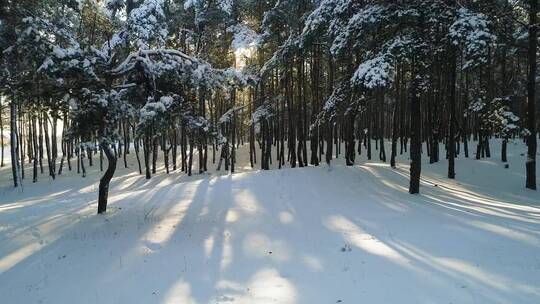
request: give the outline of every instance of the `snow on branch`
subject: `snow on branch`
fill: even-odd
[[[259,74],[263,76],[267,75],[270,71],[280,64],[283,64],[286,59],[291,57],[291,56],[298,48],[298,40],[293,37],[293,35],[290,35],[285,43],[281,46],[279,48],[267,62],[262,67]]]
[[[231,45],[235,52],[235,53],[249,57],[250,53],[258,47],[262,42],[261,36],[259,35],[253,30],[244,24],[237,24],[227,28],[227,32],[233,33],[233,39]]]
[[[167,27],[165,21],[166,17],[163,8],[164,4],[164,0],[144,0],[140,6],[132,10],[128,19],[128,27],[131,34],[137,38],[136,42],[139,49],[147,49],[153,45],[159,46],[163,46],[168,35]]]
[[[230,109],[221,116],[218,121],[219,124],[224,124],[232,122],[232,119],[235,114],[240,111],[244,109],[247,106],[237,106]]]
[[[453,44],[463,49],[466,61],[462,69],[472,68],[487,63],[489,47],[495,42],[496,36],[490,32],[490,23],[484,14],[473,12],[465,8],[461,8],[458,12],[457,18],[453,24],[449,27],[449,35]]]
[[[141,50],[134,52],[127,56],[125,60],[122,62],[115,68],[111,70],[111,74],[119,75],[124,74],[130,71],[135,67],[138,62],[153,65],[149,59],[153,56],[168,56],[171,60],[175,61],[180,64],[185,64],[189,65],[198,63],[200,60],[193,57],[187,55],[177,50],[171,49],[153,49],[151,50]]]
[[[361,37],[374,29],[384,25],[387,11],[386,7],[376,4],[372,5],[368,5],[350,18],[346,26],[339,31],[333,42],[330,50],[333,55],[337,55],[347,50],[350,45],[361,41]]]
[[[394,71],[391,61],[388,55],[382,54],[361,63],[358,67],[351,80],[352,84],[364,87],[370,89],[385,87],[389,85],[392,82]]]

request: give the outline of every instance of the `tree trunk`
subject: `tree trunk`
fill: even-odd
[[[38,169],[38,155],[39,151],[38,150],[37,140],[36,129],[37,131],[36,122],[36,118],[32,117],[31,123],[32,133],[32,139],[34,148],[33,159],[33,182],[37,182],[38,178],[37,179]]]
[[[382,162],[386,162],[386,153],[384,143],[384,126],[385,128],[384,121],[385,110],[384,101],[384,91],[381,90],[378,94],[379,102],[379,120],[378,133],[379,139],[378,137],[380,147],[379,154],[379,158]]]
[[[158,150],[158,139],[157,137],[152,139],[152,174],[156,174],[157,170],[157,166]]]
[[[130,141],[129,138],[129,124],[126,122],[121,122],[121,126],[123,130],[124,135],[123,133],[124,152],[123,156],[124,168],[128,168],[127,155],[128,154],[129,154]]]
[[[448,153],[448,178],[453,179],[455,178],[455,158],[456,146],[455,142],[456,102],[456,50],[452,44],[450,47],[451,56],[450,61],[450,73],[449,86],[450,84],[449,93],[449,105],[450,117],[449,116],[450,123],[449,130]]]
[[[144,161],[145,167],[146,179],[150,179],[151,177],[150,158],[150,139],[148,134],[146,134],[143,140],[143,147]]]
[[[110,182],[116,170],[117,158],[112,152],[109,145],[101,142],[100,146],[106,156],[108,163],[107,168],[99,183],[98,209],[98,215],[106,212],[108,196]]]
[[[392,120],[392,126],[393,124],[392,131],[392,136],[391,151],[390,164],[392,168],[396,168],[397,143],[398,137],[398,129],[397,131],[398,125],[397,121],[399,100],[398,98],[395,102]],[[399,83],[398,81],[398,85],[399,87]]]
[[[415,194],[419,193],[421,169],[421,112],[419,90],[420,81],[417,76],[413,74],[410,95],[410,122],[411,126],[410,133],[411,140],[410,153],[411,162],[410,169],[410,182],[409,191],[411,194]]]
[[[527,138],[527,145],[528,147],[526,165],[526,188],[536,190],[536,156],[537,150],[536,127],[536,89],[535,87],[536,83],[537,61],[536,63],[537,41],[537,31],[538,27],[537,22],[538,0],[530,0],[529,17],[529,38],[528,61],[529,65],[528,84],[528,91],[527,108],[528,112],[527,121],[527,127],[529,131]]]
[[[140,139],[135,136],[135,132],[133,129],[133,140],[136,157],[138,165],[139,174],[142,174],[142,168],[139,154],[140,146]]]
[[[506,161],[507,163],[507,144],[508,140],[506,138],[502,140],[501,155],[501,161],[505,163]]]
[[[44,132],[46,149],[48,168],[49,166],[49,175],[54,179],[55,179],[55,175],[51,148],[51,143],[49,133],[49,129],[48,116],[47,114],[43,114],[43,121],[44,129],[43,127]]]
[[[15,100],[15,94],[13,94],[12,99],[10,105],[10,142],[11,158],[12,172],[14,187],[18,187],[18,155],[17,122],[16,123],[17,114],[17,110]]]
[[[4,167],[4,133],[3,114],[3,105],[1,97],[0,99],[0,148],[1,152],[0,159],[0,167]]]
[[[188,176],[191,176],[192,174],[193,156],[193,151],[194,147],[193,145],[194,143],[190,135],[189,150],[189,158],[187,168],[188,172]]]

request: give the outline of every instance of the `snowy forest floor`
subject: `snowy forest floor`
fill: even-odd
[[[500,161],[500,143],[492,140],[493,158],[480,160],[460,158],[456,161],[457,180],[446,179],[447,160],[430,165],[423,154],[421,195],[408,195],[408,162],[406,153],[398,157],[398,168],[394,170],[377,160],[367,161],[362,154],[354,167],[345,167],[341,158],[329,166],[263,171],[250,169],[245,146],[240,148],[238,166],[240,173],[230,175],[225,172],[188,176],[178,172],[166,175],[162,169],[149,181],[136,172],[134,153],[130,155],[130,169],[124,169],[121,159],[111,185],[108,212],[102,216],[95,216],[99,165],[94,164],[86,178],[78,177],[75,172],[67,172],[53,181],[43,175],[35,185],[27,177],[23,190],[11,188],[9,165],[0,170],[0,303],[199,303],[267,304],[271,303],[540,303],[540,193],[524,189],[524,145],[520,142],[509,144],[509,170]],[[27,176],[32,172],[27,164]]]

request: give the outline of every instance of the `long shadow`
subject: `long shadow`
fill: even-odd
[[[454,191],[449,191],[444,187],[431,187],[423,190],[423,194],[415,196],[405,196],[398,190],[385,187],[389,183],[394,185],[405,184],[408,182],[404,176],[397,173],[387,182],[388,177],[384,177],[372,172],[375,178],[368,179],[373,183],[380,183],[370,188],[374,199],[378,197],[382,204],[386,205],[391,209],[400,209],[404,210],[403,205],[407,205],[411,204],[415,206],[415,210],[419,208],[426,210],[426,208],[431,209],[435,212],[443,214],[466,224],[470,221],[480,222],[484,222],[489,225],[498,224],[497,220],[504,220],[504,229],[510,230],[512,229],[521,231],[531,238],[537,237],[540,231],[530,230],[536,224],[540,224],[540,218],[533,213],[526,211],[522,211],[521,208],[528,208],[525,210],[536,210],[535,207],[528,206],[514,205],[510,202],[500,201],[490,198],[484,203],[481,196],[476,197],[474,201],[467,200]],[[403,196],[402,200],[395,199]],[[410,207],[408,212],[411,212]]]
[[[182,253],[188,268],[183,271],[175,271],[167,275],[171,284],[164,284],[163,287],[167,292],[162,295],[162,303],[168,303],[176,297],[174,287],[176,282],[184,282],[191,287],[191,297],[199,303],[209,303],[214,293],[214,288],[220,278],[225,254],[235,254],[227,248],[230,236],[226,234],[226,217],[232,202],[231,188],[232,184],[232,175],[203,180],[197,190],[193,199],[197,203],[186,214],[185,230],[176,230],[171,238],[180,240],[180,244],[174,247],[181,250],[182,245],[190,247]]]
[[[360,267],[359,271],[371,264],[372,277],[375,281],[387,272],[393,277],[406,277],[408,282],[416,282],[414,289],[417,298],[426,298],[426,301],[439,301],[441,295],[431,295],[431,289],[452,293],[451,289],[456,289],[458,295],[472,293],[482,300],[477,301],[498,302],[525,302],[538,297],[540,290],[532,277],[517,276],[513,271],[508,272],[512,277],[503,276],[492,269],[502,269],[497,265],[501,261],[515,261],[512,252],[521,254],[537,252],[534,247],[523,244],[513,250],[493,250],[489,253],[496,255],[509,255],[502,257],[485,256],[486,252],[478,255],[474,253],[477,247],[487,249],[496,244],[504,244],[497,235],[484,239],[489,233],[479,231],[473,227],[462,227],[459,222],[449,219],[433,219],[440,226],[435,231],[423,230],[422,224],[414,221],[420,218],[428,224],[425,218],[407,214],[410,219],[393,219],[390,215],[385,219],[380,219],[384,225],[372,222],[363,215],[347,221],[346,217],[341,215],[333,218],[341,219],[341,233],[345,242],[349,242],[358,247],[361,252],[357,254],[355,267]],[[528,263],[534,263],[534,258],[530,256]],[[512,266],[519,269],[520,265]],[[430,227],[435,227],[433,222]],[[446,235],[446,239],[440,237]]]
[[[29,275],[37,269],[36,280],[43,288],[46,270],[69,263],[73,270],[67,270],[66,277],[88,276],[82,281],[96,290],[81,291],[81,298],[96,298],[97,303],[105,294],[99,291],[122,281],[115,297],[106,301],[164,302],[171,298],[178,283],[188,287],[186,295],[203,303],[210,302],[223,292],[216,287],[222,280],[231,279],[244,283],[257,268],[273,267],[284,273],[305,254],[316,256],[319,251],[335,256],[341,254],[338,247],[347,242],[320,223],[329,214],[340,214],[350,208],[351,221],[382,242],[423,269],[423,273],[437,277],[444,283],[465,275],[451,264],[433,265],[442,254],[407,234],[407,227],[401,227],[405,235],[392,235],[378,223],[378,219],[418,218],[444,214],[443,229],[445,235],[463,231],[498,237],[505,237],[492,226],[484,226],[487,230],[474,226],[479,222],[494,225],[494,219],[502,221],[506,229],[519,229],[529,239],[538,238],[533,224],[538,223],[534,206],[524,211],[519,205],[466,190],[459,192],[441,187],[424,187],[426,194],[418,196],[404,196],[402,188],[407,186],[408,177],[395,171],[380,173],[390,168],[376,168],[370,171],[367,165],[358,167],[311,168],[251,173],[252,180],[236,182],[231,175],[208,178],[208,174],[188,178],[181,174],[159,175],[149,181],[131,176],[120,176],[114,179],[111,191],[111,212],[104,217],[84,217],[69,226],[53,229],[49,232],[60,236],[8,270],[8,275]],[[277,259],[279,252],[250,256],[246,255],[245,239],[254,235],[267,237],[271,245],[288,250],[287,258]],[[239,191],[247,192],[253,201],[263,206],[261,213],[242,213],[235,209]],[[55,210],[29,200],[25,206],[3,214],[18,215],[26,208],[49,212]],[[292,175],[303,184],[313,184],[310,188],[281,183],[281,175]],[[13,238],[33,232],[31,228],[22,224],[11,228]],[[295,207],[311,203],[320,213],[296,214]],[[321,179],[305,174],[305,170],[323,170],[323,182],[338,178],[338,183],[320,183]],[[65,214],[77,213],[89,206],[76,203],[61,211]],[[264,188],[255,186],[264,176],[272,175],[275,181]],[[358,188],[332,187],[346,183],[340,180],[358,182]],[[68,200],[80,196],[79,192],[61,193],[56,194]],[[506,293],[497,294],[488,299],[494,301],[510,300]],[[93,269],[79,265],[96,259],[102,261]],[[67,254],[59,251],[59,242],[71,242]],[[46,225],[57,217],[40,219],[35,225]],[[289,278],[307,291],[310,286],[298,279]],[[100,246],[97,257],[86,256],[84,251],[95,252],[94,246]],[[322,261],[322,268],[331,272],[327,265],[337,265],[331,261]],[[158,237],[167,235],[164,241],[154,242],[152,236]],[[359,205],[370,213],[353,212]],[[82,194],[89,198],[95,195],[95,189]],[[476,284],[483,288],[494,287],[481,281]],[[32,214],[28,214],[24,223],[32,222]],[[518,239],[516,245],[532,246]],[[77,288],[75,284],[68,282],[66,288]],[[338,261],[345,264],[353,262],[344,258]],[[474,282],[479,279],[469,274],[468,279]],[[284,236],[286,241],[275,242],[276,238]],[[296,252],[301,247],[313,252]],[[514,286],[519,289],[526,285],[518,282]],[[344,200],[335,205],[336,198]],[[288,217],[279,217],[284,212]],[[48,277],[52,281],[61,279]]]
[[[89,216],[94,214],[94,210],[78,221],[72,221],[68,224],[64,224],[60,227],[47,231],[48,235],[56,235],[54,239],[47,243],[40,246],[38,250],[13,265],[4,275],[9,276],[14,274],[25,282],[34,282],[29,276],[47,278],[46,271],[40,276],[31,269],[37,264],[42,268],[48,268],[48,265],[63,262],[70,263],[72,267],[79,267],[85,263],[85,258],[89,262],[89,257],[85,257],[84,250],[96,245],[104,246],[104,251],[111,247],[110,256],[101,257],[102,263],[95,268],[104,271],[100,276],[94,269],[88,270],[93,276],[89,275],[87,279],[95,278],[94,286],[98,286],[102,279],[107,280],[107,272],[117,269],[118,261],[123,251],[129,252],[140,239],[141,235],[145,234],[145,229],[151,230],[152,222],[157,220],[147,216],[143,218],[139,217],[138,211],[145,210],[145,205],[154,202],[148,209],[150,211],[161,202],[160,198],[167,197],[168,192],[173,191],[174,186],[153,191],[148,191],[142,195],[134,194],[118,199],[113,195],[111,201],[110,212],[104,216]],[[123,239],[122,245],[114,244],[121,234],[129,233],[129,231],[135,231],[133,236]],[[58,252],[58,242],[70,242],[77,246],[64,245],[70,252]],[[168,214],[167,205],[173,208],[174,204],[166,204],[161,214]],[[129,201],[133,199],[138,202],[140,206],[130,206]],[[64,211],[71,213],[76,212],[76,207]],[[48,219],[44,219],[39,225],[46,225]],[[125,212],[136,220],[124,216]],[[48,239],[47,235],[40,235],[44,239]],[[65,215],[57,215],[57,217],[65,217]],[[58,262],[54,258],[59,255]],[[170,191],[162,193],[165,189]],[[18,290],[15,285],[13,290]],[[67,255],[69,259],[63,259]],[[83,205],[82,209],[88,207]]]

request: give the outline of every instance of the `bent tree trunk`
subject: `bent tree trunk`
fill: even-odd
[[[113,152],[111,150],[109,144],[102,143],[101,147],[108,160],[108,165],[107,169],[104,174],[100,180],[99,186],[98,209],[98,214],[106,213],[108,195],[109,185],[112,178],[114,174],[116,169],[117,159]]]

